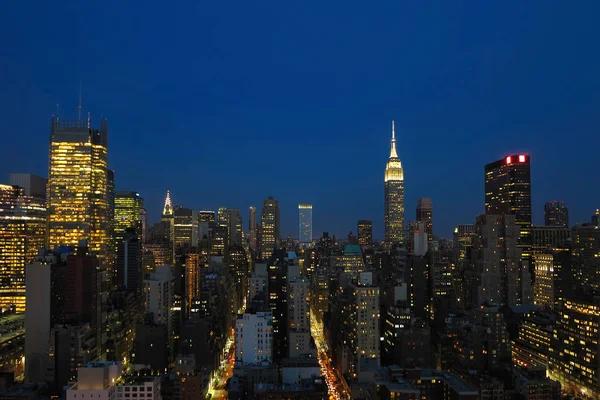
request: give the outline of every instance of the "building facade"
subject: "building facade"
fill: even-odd
[[[48,188],[47,187],[48,213],[48,243],[50,248],[62,245],[77,246],[81,240],[87,240],[90,250],[94,252],[103,260],[108,258],[111,221],[109,206],[107,156],[107,143],[108,129],[106,119],[102,118],[100,122],[100,128],[91,128],[89,121],[80,120],[74,121],[64,121],[55,116],[51,122]]]

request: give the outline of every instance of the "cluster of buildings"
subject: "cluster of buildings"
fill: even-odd
[[[420,198],[414,209],[414,220],[405,221],[404,172],[397,150],[393,122],[390,154],[384,171],[384,242],[374,241],[372,220],[358,220],[356,232],[341,240],[324,232],[319,239],[312,233],[312,204],[298,204],[298,238],[281,237],[279,202],[273,196],[265,199],[261,210],[250,206],[247,226],[238,208],[203,210],[177,205],[168,190],[159,222],[150,225],[142,196],[136,191],[116,191],[114,172],[108,166],[108,124],[103,118],[96,129],[88,118],[68,122],[54,115],[51,122],[48,179],[29,174],[14,174],[0,188],[0,399],[89,398],[195,399],[208,397],[238,399],[322,398],[349,399],[560,399],[562,395],[600,400],[600,334],[600,211],[586,223],[570,225],[566,204],[553,200],[544,205],[545,226],[532,225],[530,157],[519,153],[485,165],[485,213],[456,227],[452,241],[435,236],[432,199]]]

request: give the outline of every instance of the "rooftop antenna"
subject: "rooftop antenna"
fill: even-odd
[[[78,121],[81,121],[82,102],[82,81],[80,81],[79,99],[78,112]]]
[[[89,130],[91,123],[90,125],[91,118],[90,113],[88,110],[87,123],[87,127]]]
[[[57,102],[56,107],[56,117],[59,117],[59,105]]]

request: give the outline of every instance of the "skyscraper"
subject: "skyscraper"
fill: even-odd
[[[238,209],[222,207],[218,209],[218,225],[223,228],[225,228],[227,232],[224,247],[224,252],[228,253],[229,247],[236,245],[242,245],[242,229],[242,220]]]
[[[278,201],[273,198],[273,196],[269,196],[269,198],[264,201],[261,218],[261,227],[262,231],[261,238],[261,247],[262,257],[266,259],[270,257],[279,244],[280,236],[280,210]]]
[[[373,239],[372,232],[372,221],[368,220],[359,220],[357,228],[358,240],[358,244],[363,246],[370,245]]]
[[[416,217],[416,223],[422,222],[424,223],[425,231],[427,235],[427,247],[429,252],[433,251],[433,212],[432,203],[431,199],[427,198],[421,198],[417,200]]]
[[[87,240],[90,249],[104,259],[108,256],[110,227],[111,226],[109,204],[107,158],[107,141],[108,131],[106,119],[102,118],[99,129],[91,128],[89,120],[64,121],[55,116],[51,121],[48,190],[48,232],[49,244],[51,248],[58,245],[78,245],[80,240]]]
[[[531,190],[530,167],[530,156],[521,154],[508,156],[485,166],[485,213],[489,215],[515,215],[519,233],[518,245],[522,249],[524,258],[530,255],[531,239]]]
[[[138,237],[142,238],[143,230],[143,222],[141,218],[144,211],[144,202],[142,197],[140,197],[139,193],[132,191],[118,191],[115,195],[115,222],[114,233],[117,239],[121,238],[127,229],[134,229]]]
[[[476,221],[476,234],[473,239],[472,260],[478,282],[478,294],[473,296],[477,298],[472,306],[477,307],[486,302],[502,306],[511,306],[526,305],[531,303],[531,281],[527,266],[523,264],[521,256],[521,249],[517,247],[518,233],[518,226],[515,221],[516,217],[512,215],[479,215]]]
[[[384,180],[384,201],[385,223],[385,242],[388,246],[394,243],[398,243],[403,242],[404,238],[404,175],[402,165],[396,150],[396,143],[394,125],[394,121],[392,121],[392,134],[390,155],[386,165]]]
[[[566,205],[563,201],[558,201],[554,200],[548,202],[544,205],[545,225],[548,226],[552,226],[569,227],[569,222],[568,209]]]
[[[167,225],[169,230],[168,234],[171,250],[172,262],[175,256],[174,227],[174,221],[173,206],[169,190],[167,190],[162,216],[161,217],[161,221]]]
[[[256,251],[258,245],[257,240],[257,236],[256,211],[256,207],[250,205],[249,212],[249,246],[252,251]]]
[[[305,244],[312,242],[312,204],[298,204],[299,218],[299,239],[300,243]]]
[[[198,235],[199,231],[198,226],[198,212],[194,210],[178,206],[173,209],[173,237],[175,249],[181,252],[184,249],[188,247],[194,247],[198,245]]]
[[[38,196],[27,195],[24,189],[18,186],[6,185],[0,185],[0,308],[15,307],[17,312],[25,312],[25,265],[33,261],[39,249],[45,247],[46,215],[46,209],[44,199],[40,197],[43,192],[43,188]]]

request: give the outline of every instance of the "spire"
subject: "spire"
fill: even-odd
[[[164,206],[163,211],[163,216],[168,216],[173,215],[173,209],[169,190],[167,190],[167,192]]]
[[[391,143],[390,158],[398,158],[397,152],[396,150],[396,146],[395,131],[394,122],[392,119],[392,136]]]

